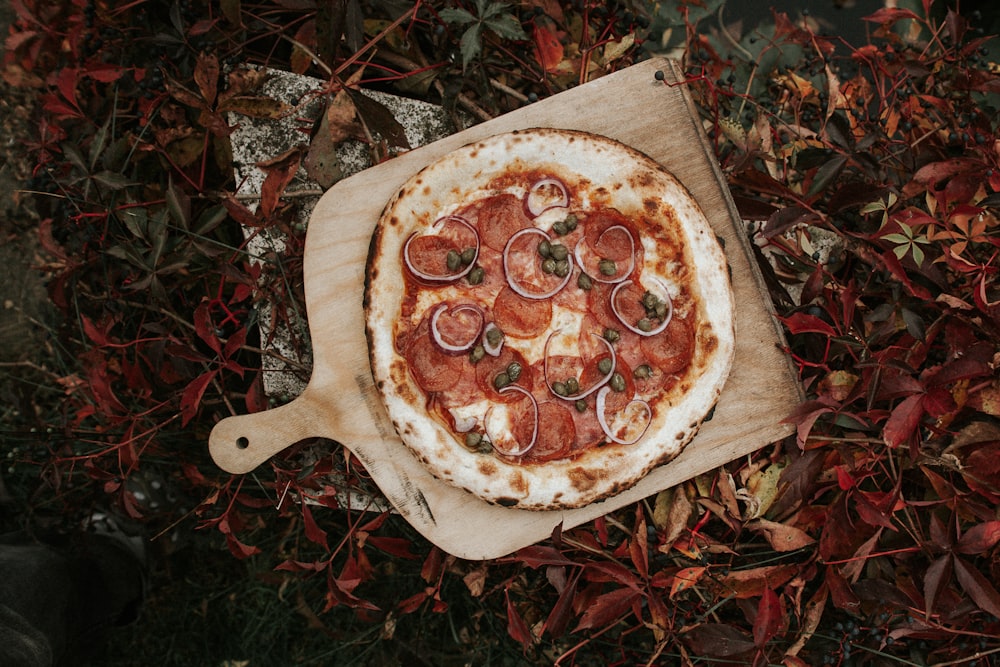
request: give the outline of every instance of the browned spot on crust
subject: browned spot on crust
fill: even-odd
[[[570,468],[568,474],[570,482],[574,489],[581,492],[587,491],[594,487],[599,478],[594,472],[581,467]]]
[[[644,200],[643,204],[647,214],[651,215],[655,214],[659,206],[659,202],[652,198],[648,198]]]
[[[506,507],[513,507],[518,505],[519,501],[518,499],[502,497],[497,499],[496,502],[499,505]]]
[[[497,468],[496,464],[492,461],[482,457],[477,463],[478,471],[485,477],[490,477],[496,474]]]
[[[423,194],[426,196],[430,195],[432,191],[429,185],[425,185],[423,190]]]
[[[521,494],[526,495],[528,491],[528,483],[524,476],[520,471],[517,471],[510,476],[509,481],[512,489]]]
[[[400,222],[398,217],[394,215],[390,217],[388,224],[391,226],[397,226]]]

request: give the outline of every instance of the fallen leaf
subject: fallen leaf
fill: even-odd
[[[747,524],[748,529],[762,533],[772,548],[779,552],[793,551],[815,543],[815,539],[799,528],[765,519],[758,519]]]

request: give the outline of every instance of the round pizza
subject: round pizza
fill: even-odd
[[[437,160],[409,179],[386,206],[374,232],[368,260],[364,306],[372,372],[380,395],[402,441],[434,476],[492,503],[537,511],[580,507],[627,489],[655,467],[674,458],[695,434],[718,400],[730,369],[734,348],[734,306],[726,261],[719,242],[692,196],[673,175],[642,153],[610,139],[579,131],[534,129],[500,135],[465,146]]]

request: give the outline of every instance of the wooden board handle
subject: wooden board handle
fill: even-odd
[[[229,417],[216,424],[210,435],[209,448],[212,458],[219,467],[233,474],[240,474],[249,472],[281,450],[303,439],[324,435],[316,422],[317,407],[303,395],[289,403],[263,412]]]

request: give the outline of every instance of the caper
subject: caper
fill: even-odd
[[[634,369],[633,376],[638,379],[645,379],[650,378],[652,374],[652,370],[650,366],[646,364],[643,364]]]
[[[555,272],[557,263],[555,260],[550,257],[543,261],[541,267],[543,272],[547,274],[552,274]]]
[[[483,436],[479,433],[470,431],[465,434],[465,447],[471,450],[477,450],[483,442]]]
[[[601,359],[598,363],[598,369],[600,373],[605,374],[609,373],[613,367],[613,363],[612,358],[606,357]]]
[[[490,327],[486,333],[486,339],[488,344],[492,347],[497,347],[501,343],[503,336],[502,331],[496,327]]]
[[[522,372],[522,368],[521,364],[513,360],[508,366],[506,370],[508,377],[511,382],[516,382],[520,377]]]
[[[577,286],[581,289],[587,291],[592,290],[592,279],[585,273],[581,272],[578,277],[577,282]]]
[[[658,303],[655,309],[655,315],[658,319],[662,321],[666,319],[667,315],[667,304],[661,301],[662,302]]]
[[[578,223],[578,219],[576,215],[570,212],[564,221],[564,223],[568,231],[570,232],[574,231],[577,227]]]
[[[479,344],[470,350],[470,362],[474,364],[478,363],[485,355],[485,349],[483,345]]]
[[[616,264],[613,260],[607,259],[602,259],[599,263],[599,270],[602,275],[609,276],[613,276],[617,272],[617,268]]]
[[[551,245],[548,239],[544,239],[540,241],[537,247],[537,251],[540,256],[544,258],[547,258],[551,256]]]
[[[476,266],[471,269],[467,276],[468,283],[472,285],[477,285],[482,283],[485,277],[485,271],[481,266]]]
[[[583,399],[578,399],[575,403],[575,407],[578,412],[585,412],[587,408],[587,402]]]
[[[648,332],[652,330],[653,326],[651,321],[647,318],[641,318],[636,325],[639,330],[644,332]]]
[[[460,260],[462,265],[466,266],[472,263],[477,255],[477,250],[473,247],[469,247],[464,249],[460,255]]]
[[[494,388],[498,390],[502,389],[507,386],[511,384],[511,380],[509,376],[506,372],[501,372],[494,377],[493,384]]]
[[[623,392],[626,388],[626,383],[624,377],[620,373],[616,372],[612,376],[609,382],[611,389],[617,392]]]
[[[566,246],[561,244],[553,244],[551,247],[551,254],[552,258],[558,261],[566,260],[568,256],[568,250]]]
[[[567,227],[565,223],[560,221],[553,224],[551,229],[556,235],[560,236],[564,236],[568,231]]]
[[[554,271],[555,275],[561,278],[565,277],[569,274],[570,268],[569,261],[566,259],[556,261]]]
[[[552,384],[552,390],[556,395],[561,396],[566,396],[568,393],[565,383],[557,381]]]
[[[461,256],[457,251],[453,250],[449,250],[446,256],[446,265],[448,269],[452,271],[456,270],[460,267],[461,263]]]
[[[620,340],[620,334],[618,330],[608,327],[610,328],[605,328],[602,335],[604,339],[611,343],[614,343]]]
[[[659,299],[652,292],[646,291],[642,297],[642,303],[644,307],[648,311],[654,311]]]

